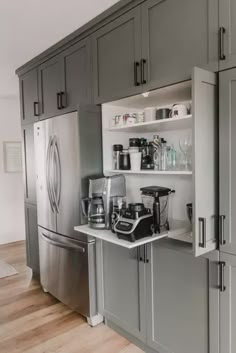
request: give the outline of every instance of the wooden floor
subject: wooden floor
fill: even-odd
[[[37,281],[31,279],[31,275],[30,271],[25,264],[25,246],[24,242],[12,243],[14,244],[0,246],[0,259],[5,261],[14,266],[19,273],[10,277],[0,279],[0,353],[88,353],[92,352],[99,353],[143,353],[140,349],[130,343],[125,339],[106,326],[101,324],[94,328],[89,327],[84,318],[70,310],[54,298],[48,294],[43,293]]]

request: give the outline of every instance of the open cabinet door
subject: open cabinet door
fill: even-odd
[[[194,255],[199,256],[216,249],[217,245],[216,239],[218,238],[217,216],[218,210],[218,164],[217,149],[218,151],[217,134],[218,121],[217,112],[217,78],[216,74],[198,68],[194,68],[192,81],[193,115],[193,182],[194,192],[193,196],[194,200],[193,215],[193,227]]]

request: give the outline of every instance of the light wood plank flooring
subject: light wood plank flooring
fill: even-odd
[[[25,246],[24,242],[19,242],[8,245],[0,246],[0,258],[13,265],[19,273],[10,277],[0,279],[0,353],[88,353],[92,352],[97,353],[143,353],[140,349],[135,346],[109,328],[102,324],[92,328],[88,325],[83,317],[72,311],[48,294],[43,293],[37,281],[31,279],[31,273],[25,264]]]

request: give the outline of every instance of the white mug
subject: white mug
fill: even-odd
[[[137,171],[141,169],[141,159],[142,153],[140,152],[132,152],[134,153],[130,153],[130,160],[131,166],[131,170],[136,171]]]
[[[156,120],[156,108],[152,107],[148,107],[144,109],[144,112],[145,122]]]
[[[182,104],[174,104],[171,109],[170,116],[170,118],[177,117],[182,117],[187,115],[188,114],[188,110],[186,105]]]

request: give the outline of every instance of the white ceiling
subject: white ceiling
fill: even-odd
[[[22,65],[26,62],[75,30],[118,1],[118,0],[55,0],[0,0],[0,91],[0,98],[18,95],[18,80],[15,74],[15,69]]]

